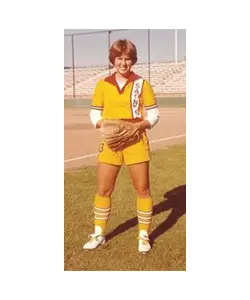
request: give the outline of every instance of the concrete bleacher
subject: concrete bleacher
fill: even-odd
[[[157,96],[158,95],[186,94],[186,61],[176,63],[152,63],[150,66],[150,82]],[[93,67],[89,68],[75,68],[75,94],[77,98],[91,97],[96,84],[99,80],[104,78],[109,75],[109,71],[108,67]],[[72,69],[64,69],[64,98],[73,98],[73,73]],[[149,75],[148,64],[136,64],[132,69],[135,73],[141,76],[146,80],[149,80]],[[111,69],[111,75],[114,71],[114,69]]]

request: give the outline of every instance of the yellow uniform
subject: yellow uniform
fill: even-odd
[[[152,88],[148,82],[132,72],[123,88],[120,89],[116,81],[115,74],[105,78],[104,80],[100,80],[97,84],[94,93],[91,109],[102,111],[102,119],[121,119],[133,122],[136,122],[145,119],[145,110],[157,108],[156,98]],[[105,142],[101,141],[98,158],[98,161],[116,165],[122,165],[123,161],[127,165],[133,164],[150,160],[150,150],[147,136],[145,131],[142,136],[141,140],[135,144],[124,149],[124,150],[116,152],[109,148]]]

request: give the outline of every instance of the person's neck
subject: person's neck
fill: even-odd
[[[117,80],[120,82],[126,82],[128,78],[131,74],[131,72],[127,73],[129,74],[123,75],[117,72],[115,75]]]

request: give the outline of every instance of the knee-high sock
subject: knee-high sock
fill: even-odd
[[[145,230],[148,234],[152,220],[153,201],[152,200],[151,196],[146,198],[141,198],[137,197],[137,212],[138,218],[139,230]]]
[[[98,193],[95,197],[94,202],[94,223],[96,230],[98,227],[101,228],[102,233],[104,233],[106,227],[110,212],[111,208],[111,197],[101,196],[99,196]]]

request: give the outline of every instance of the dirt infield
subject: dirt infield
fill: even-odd
[[[67,170],[77,169],[86,165],[96,165],[96,157],[99,147],[99,142],[100,136],[98,131],[92,127],[88,114],[90,109],[82,108],[64,108],[64,169]],[[158,125],[150,131],[148,133],[151,149],[154,150],[178,143],[185,143],[186,139],[186,108],[160,108],[160,121]]]

